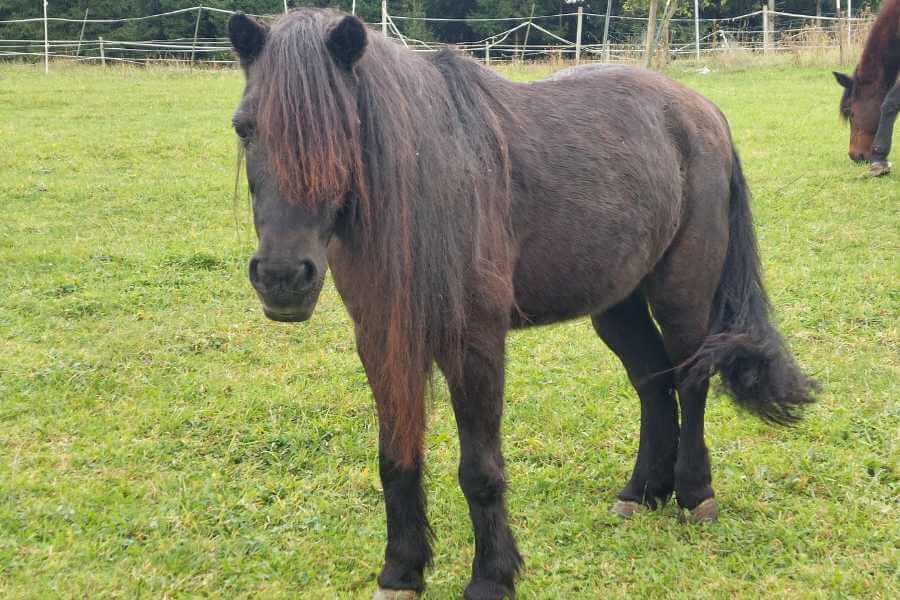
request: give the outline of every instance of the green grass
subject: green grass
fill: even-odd
[[[0,484],[0,598],[260,597],[365,598],[372,593],[383,550],[383,510],[377,473],[374,411],[346,313],[329,284],[312,321],[296,327],[266,322],[244,275],[253,240],[246,208],[231,210],[236,146],[228,123],[243,83],[238,72],[66,68],[57,65],[49,78],[30,66],[0,66]],[[870,181],[846,159],[847,131],[837,120],[838,89],[826,68],[781,68],[700,74],[681,70],[675,76],[718,103],[730,119],[751,187],[768,284],[782,326],[802,364],[825,384],[821,400],[796,429],[775,429],[737,412],[725,398],[712,399],[706,424],[722,518],[712,527],[679,524],[674,506],[621,523],[607,510],[629,474],[637,444],[639,405],[618,363],[584,320],[510,336],[505,443],[511,489],[508,508],[527,565],[519,586],[521,598],[662,597],[897,597],[900,593],[900,433],[898,323],[900,312],[900,185],[897,175]],[[446,391],[440,385],[431,408],[427,483],[431,519],[437,536],[427,598],[458,597],[468,578],[473,544],[465,503],[455,479],[458,449]]]

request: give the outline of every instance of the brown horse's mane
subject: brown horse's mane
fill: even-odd
[[[886,0],[883,4],[878,16],[872,26],[854,75],[854,80],[860,83],[869,83],[886,82],[888,86],[894,82],[900,69],[900,0]]]
[[[402,463],[412,460],[424,426],[424,390],[436,357],[444,370],[461,370],[464,333],[467,345],[478,344],[477,333],[466,331],[467,314],[478,307],[478,297],[489,297],[491,306],[512,304],[510,261],[510,182],[508,149],[496,112],[502,105],[496,94],[509,84],[475,62],[448,51],[424,58],[374,34],[369,36],[365,54],[350,72],[329,57],[325,37],[340,15],[329,10],[297,10],[276,22],[254,67],[258,136],[264,141],[283,196],[293,202],[340,207],[343,222],[338,233],[367,275],[341,294],[370,300],[348,303],[359,333],[357,343],[372,344],[381,358],[372,386],[389,390],[377,408],[396,422],[394,446]]]

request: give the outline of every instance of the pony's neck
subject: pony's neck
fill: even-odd
[[[888,1],[884,5],[872,28],[857,69],[857,74],[861,80],[889,87],[896,81],[900,67],[900,0]]]

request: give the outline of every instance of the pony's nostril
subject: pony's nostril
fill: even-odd
[[[248,270],[249,278],[252,283],[256,285],[260,284],[259,266],[260,260],[254,256],[249,263]]]

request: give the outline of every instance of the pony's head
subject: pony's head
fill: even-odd
[[[229,36],[245,73],[246,83],[242,99],[233,117],[234,128],[241,141],[259,245],[249,264],[249,278],[263,305],[265,316],[278,321],[304,321],[312,315],[327,270],[326,247],[343,222],[366,197],[359,123],[356,104],[354,67],[366,49],[367,35],[363,23],[356,18],[318,10],[296,10],[279,19],[272,27],[238,13],[229,20]]]
[[[840,113],[842,118],[850,123],[851,133],[848,155],[855,163],[871,159],[872,146],[878,127],[881,103],[886,89],[876,81],[860,77],[857,71],[852,77],[834,71],[834,76],[843,89],[840,105]]]

